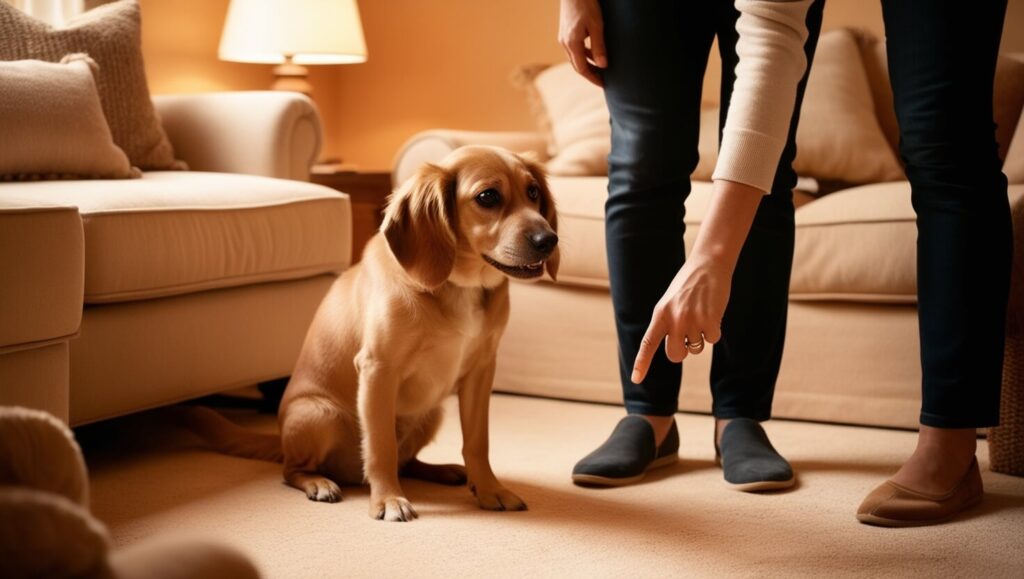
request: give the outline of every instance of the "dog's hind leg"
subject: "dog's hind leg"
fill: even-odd
[[[361,460],[359,456],[358,429],[352,423],[352,417],[332,401],[319,397],[309,397],[295,400],[289,405],[281,423],[282,449],[284,457],[284,478],[286,483],[304,492],[310,500],[333,503],[342,500],[342,493],[338,483],[347,484],[359,484],[362,479]]]
[[[439,428],[443,414],[443,409],[439,407],[428,412],[425,416],[415,420],[399,420],[399,444],[400,476],[446,485],[456,486],[465,484],[467,479],[466,470],[461,464],[444,464],[438,465],[425,463],[416,458],[419,451],[427,444],[433,440]]]
[[[315,472],[310,472],[298,470],[290,470],[286,467],[284,474],[285,481],[290,485],[304,492],[309,500],[330,503],[339,502],[344,498],[340,488],[335,482],[324,476]]]

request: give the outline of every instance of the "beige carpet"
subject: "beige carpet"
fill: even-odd
[[[800,484],[794,491],[765,495],[745,494],[726,489],[713,462],[712,421],[707,416],[679,415],[683,460],[634,487],[605,490],[578,489],[568,480],[572,464],[603,439],[622,413],[614,407],[496,395],[492,403],[492,462],[497,475],[529,503],[528,512],[498,513],[479,511],[467,490],[407,481],[404,488],[422,517],[413,523],[383,523],[368,518],[366,488],[348,488],[342,504],[319,504],[281,483],[279,466],[193,450],[125,451],[112,441],[137,438],[128,426],[105,429],[105,443],[88,445],[95,515],[107,523],[117,546],[175,533],[212,538],[238,547],[253,558],[266,577],[542,577],[779,576],[1024,577],[1024,479],[989,473],[984,442],[981,457],[987,494],[985,504],[954,523],[928,528],[889,530],[860,525],[853,516],[860,499],[891,472],[914,447],[914,433],[780,421],[766,425],[774,441],[797,468]],[[427,461],[460,461],[460,439],[455,405],[449,402],[447,421],[437,441],[422,454]],[[235,415],[236,420],[274,429],[272,419]]]

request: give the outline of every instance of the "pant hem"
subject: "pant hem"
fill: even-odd
[[[746,418],[761,422],[766,421],[771,419],[771,411],[764,411],[754,412],[736,409],[729,409],[717,408],[712,410],[713,416],[718,419],[723,419]]]
[[[669,409],[647,403],[625,402],[625,408],[628,414],[640,414],[644,415],[668,417],[673,416],[678,412],[678,409],[674,407]]]
[[[974,428],[983,428],[999,426],[999,417],[984,417],[980,418],[966,417],[950,417],[924,412],[920,414],[920,424],[926,426],[936,428],[951,429]]]

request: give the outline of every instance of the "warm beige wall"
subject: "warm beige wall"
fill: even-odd
[[[558,0],[361,0],[360,5],[370,61],[359,65],[310,68],[316,99],[324,117],[327,155],[338,155],[364,169],[387,169],[400,143],[419,130],[436,127],[500,130],[532,130],[534,125],[522,96],[508,84],[510,70],[523,63],[563,61],[564,56],[556,41]],[[259,89],[270,85],[270,66],[219,62],[216,52],[228,0],[142,0],[144,22],[144,50],[153,92]],[[880,3],[876,0],[828,0],[824,29],[854,25],[882,34]],[[1024,52],[1024,0],[1011,0],[1003,42],[1003,51]],[[718,64],[712,58],[705,84],[705,100],[717,101]]]
[[[389,168],[393,155],[404,140],[416,132],[433,126],[490,130],[511,129],[528,130],[534,127],[521,94],[511,88],[508,75],[517,65],[529,63],[562,61],[563,53],[556,42],[558,2],[554,0],[363,0],[360,5],[369,54],[368,63],[340,68],[338,139],[342,156],[367,168]]]

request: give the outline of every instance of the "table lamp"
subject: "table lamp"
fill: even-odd
[[[226,61],[269,64],[277,64],[273,71],[276,77],[272,89],[296,91],[310,96],[312,87],[306,78],[308,71],[304,65],[363,63],[368,57],[356,0],[231,0],[219,47],[219,58]]]

